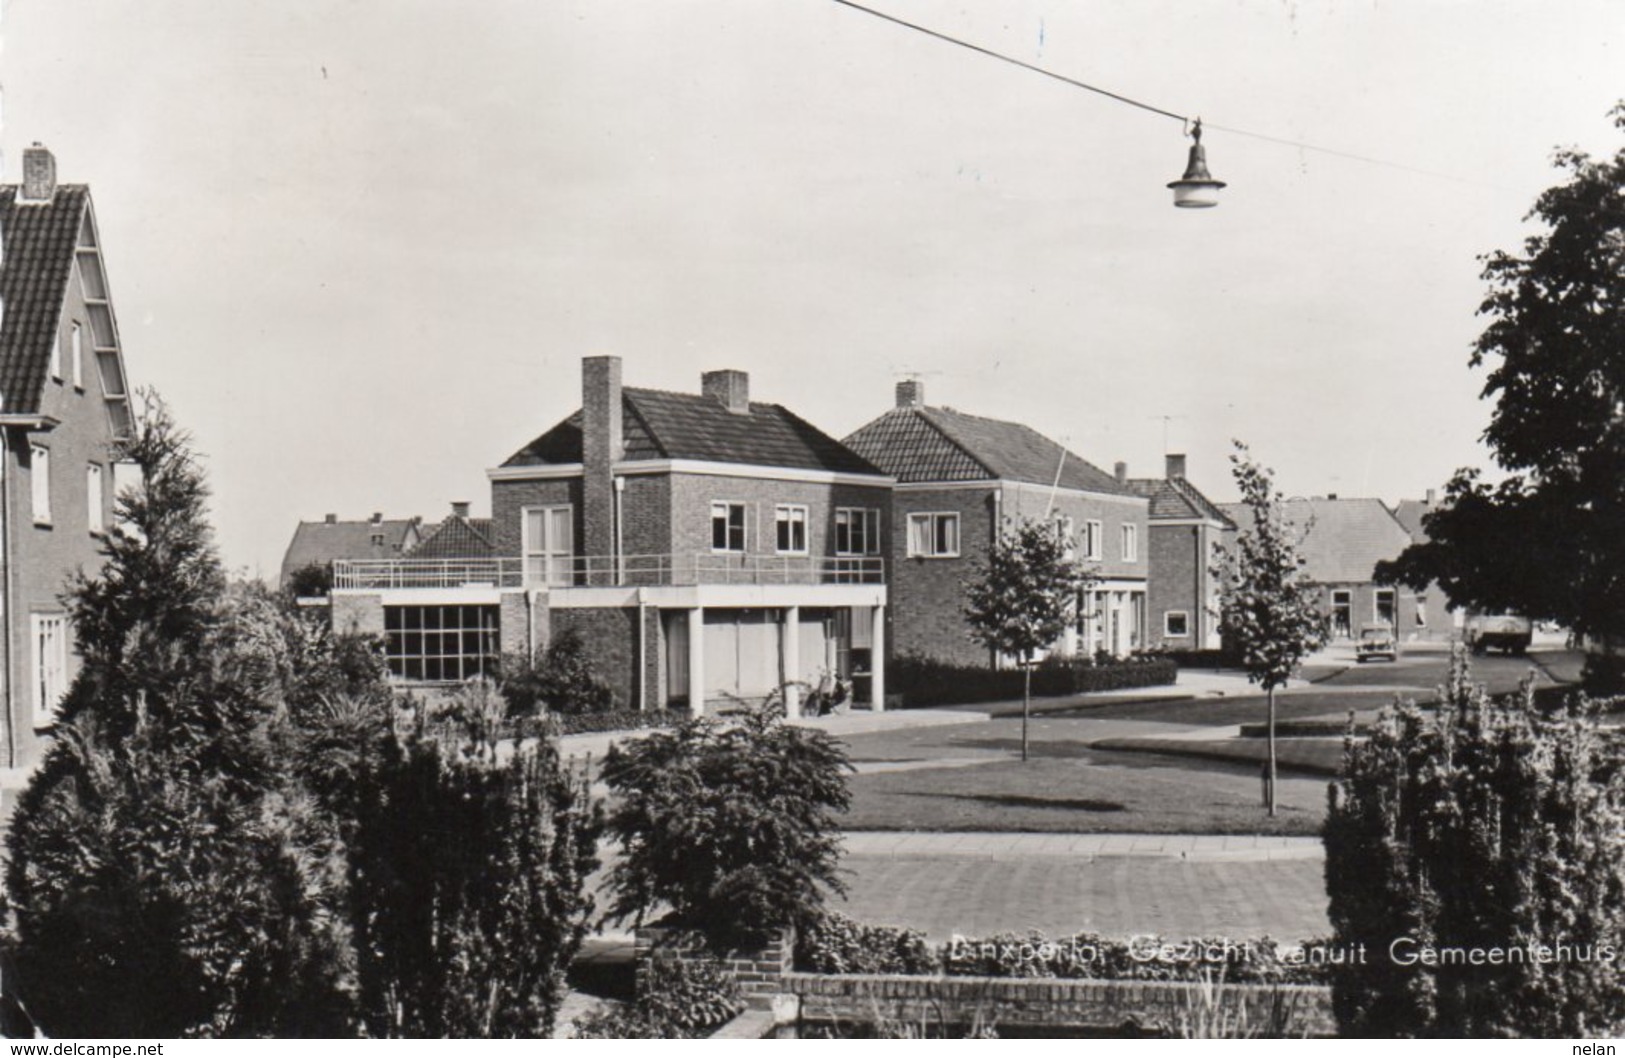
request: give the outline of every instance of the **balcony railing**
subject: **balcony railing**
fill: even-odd
[[[884,584],[884,560],[878,557],[754,555],[726,553],[697,553],[623,556],[567,556],[479,559],[428,559],[336,560],[333,565],[333,587],[340,589],[371,589],[486,587],[631,587],[652,586]]]

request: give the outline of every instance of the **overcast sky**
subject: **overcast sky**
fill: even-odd
[[[93,186],[131,380],[163,391],[208,457],[222,548],[231,565],[273,574],[299,518],[440,515],[454,498],[489,506],[485,471],[578,405],[580,356],[620,354],[628,384],[691,391],[706,368],[747,369],[755,398],[783,403],[839,437],[885,410],[901,372],[921,372],[929,402],[1032,424],[1103,467],[1124,459],[1136,475],[1158,472],[1165,447],[1189,453],[1192,479],[1217,499],[1232,497],[1225,459],[1232,436],[1248,440],[1290,494],[1417,496],[1463,464],[1482,463],[1482,374],[1466,366],[1482,289],[1476,255],[1516,245],[1558,145],[1609,154],[1619,145],[1606,113],[1625,92],[1625,9],[1616,0],[1541,2],[1194,0],[871,0],[874,7],[1182,115],[1390,163],[1373,164],[1209,128],[1211,171],[1230,184],[1217,210],[1174,210],[1164,185],[1184,169],[1182,125],[945,44],[826,0],[243,0],[5,0],[3,53],[5,178],[18,179],[21,147],[39,139],[56,151],[61,179]]]

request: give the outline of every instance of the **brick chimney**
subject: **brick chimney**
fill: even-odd
[[[452,512],[454,516],[465,519],[469,517],[470,509],[470,501],[451,501]]]
[[[896,384],[895,394],[896,398],[895,407],[900,408],[917,408],[924,407],[925,403],[923,382],[918,379],[906,379]]]
[[[374,512],[371,516],[370,520],[371,524],[376,525],[382,524],[383,516],[382,512]]]
[[[1436,490],[1432,488],[1426,489],[1425,505],[1428,507],[1432,507],[1436,501]]]
[[[614,508],[615,498],[613,465],[624,457],[622,386],[622,364],[619,356],[586,357],[582,363],[582,424],[583,448],[582,553],[589,556],[609,556],[614,554]]]
[[[1184,479],[1187,475],[1187,458],[1185,454],[1175,454],[1171,453],[1165,455],[1165,478],[1170,479]]]
[[[23,157],[23,180],[20,199],[27,202],[48,202],[53,199],[56,186],[56,165],[53,153],[36,141],[31,147],[25,149]]]
[[[325,513],[324,520],[325,524],[336,524],[337,520],[337,516],[336,513]]]
[[[702,373],[702,393],[720,402],[733,414],[749,414],[749,377],[746,372],[730,369]]]
[[[1114,464],[1114,475],[1117,482],[1121,484],[1126,482],[1128,474],[1128,467],[1126,462],[1119,461]]]

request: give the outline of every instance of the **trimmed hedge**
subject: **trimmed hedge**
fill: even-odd
[[[520,739],[594,733],[670,728],[688,719],[686,710],[676,709],[642,711],[623,709],[579,714],[565,714],[553,713],[536,716],[511,717],[499,723],[497,737]]]
[[[1008,933],[979,938],[957,938],[944,946],[931,946],[917,930],[860,924],[838,913],[825,913],[818,926],[798,934],[795,955],[796,970],[815,973],[969,977],[1174,981],[1197,980],[1222,968],[1224,980],[1234,983],[1285,984],[1326,984],[1334,951],[1325,940],[1308,940],[1299,945],[1282,945],[1267,937],[1251,941],[1219,937],[1168,940],[1150,935],[1123,941],[1086,933],[1050,940],[1037,931],[1026,934]]]
[[[888,686],[903,696],[904,708],[1014,700],[1022,698],[1023,674],[1019,669],[999,670],[983,667],[956,665],[917,655],[904,655],[893,659],[888,668]],[[1111,690],[1172,685],[1177,679],[1178,665],[1169,658],[1138,655],[1125,660],[1100,663],[1082,660],[1046,661],[1033,669],[1032,692],[1035,697],[1062,696]]]

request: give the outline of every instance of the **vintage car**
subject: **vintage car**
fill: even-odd
[[[1514,614],[1482,614],[1469,612],[1462,631],[1464,640],[1474,654],[1484,654],[1487,650],[1496,649],[1509,654],[1524,654],[1532,642],[1533,623],[1529,618]]]
[[[1362,627],[1356,646],[1356,659],[1361,663],[1373,658],[1385,658],[1391,661],[1397,661],[1398,651],[1394,631],[1390,626],[1383,624]]]

